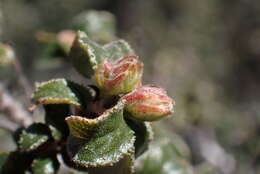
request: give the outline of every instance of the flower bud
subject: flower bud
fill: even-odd
[[[95,75],[97,86],[106,94],[111,95],[124,94],[130,92],[141,85],[141,81],[143,70],[143,63],[138,60],[138,56],[125,56],[115,61],[111,61],[106,59],[100,64],[96,70]]]
[[[173,113],[173,109],[174,101],[169,97],[167,95],[166,91],[162,88],[157,86],[151,85],[146,85],[136,89],[132,92],[128,94],[123,97],[123,101],[125,102],[125,107],[126,115],[130,118],[137,120],[144,121],[153,121],[167,116]]]

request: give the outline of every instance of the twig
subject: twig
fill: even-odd
[[[16,123],[22,126],[28,126],[31,122],[32,124],[32,119],[29,114],[25,109],[23,109],[22,105],[16,100],[4,89],[3,85],[0,84],[0,112],[4,113],[7,117],[7,119]]]
[[[187,134],[186,137],[188,141],[192,148],[191,149],[194,157],[198,159],[203,159],[214,166],[223,174],[229,174],[234,172],[236,167],[236,161],[232,154],[227,153],[223,147],[218,143],[215,133],[214,129],[209,127],[205,127],[201,126],[202,127],[192,127]]]
[[[16,73],[19,82],[24,89],[25,93],[28,98],[30,98],[30,97],[32,90],[30,85],[26,77],[23,72],[22,67],[19,60],[18,59],[17,57],[14,63],[14,66]]]
[[[0,128],[10,132],[14,132],[19,126],[15,123],[5,119],[1,119],[0,122]]]

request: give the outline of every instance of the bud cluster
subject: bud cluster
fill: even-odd
[[[97,85],[106,95],[112,95],[127,94],[121,98],[125,105],[125,110],[128,117],[136,120],[143,121],[153,121],[169,115],[173,113],[173,109],[174,101],[169,97],[168,97],[166,92],[163,88],[153,85],[148,85],[142,86],[143,63],[139,60],[138,56],[126,56],[114,61],[106,59],[99,65],[95,72],[95,77]]]

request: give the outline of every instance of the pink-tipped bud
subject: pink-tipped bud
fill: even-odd
[[[131,92],[133,90],[141,85],[141,81],[143,70],[143,64],[140,60],[139,62],[138,56],[126,56],[115,61],[111,61],[106,59],[100,64],[96,70],[95,75],[97,85],[105,94],[112,95],[123,94]]]
[[[167,95],[166,91],[162,88],[157,86],[151,85],[146,85],[136,89],[132,92],[128,94],[123,97],[123,101],[125,102],[125,109],[127,116],[128,116],[133,119],[143,121],[154,121],[172,114],[173,112],[174,101],[169,97]]]

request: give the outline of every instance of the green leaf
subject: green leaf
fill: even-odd
[[[87,107],[88,104],[93,101],[96,96],[96,90],[88,86],[85,87],[68,80],[64,79],[55,79],[50,81],[39,83],[41,84],[36,84],[36,88],[33,94],[32,98],[34,103],[39,104],[69,104],[77,106]]]
[[[92,167],[87,169],[87,170],[89,173],[90,174],[102,174],[106,173],[113,174],[129,174],[134,172],[134,152],[132,152],[132,153],[126,156],[117,163],[112,166],[96,167]],[[131,166],[133,167],[130,167]]]
[[[89,119],[77,116],[73,116],[66,118],[66,120],[69,126],[71,135],[68,140],[67,148],[69,155],[74,163],[80,166],[87,167],[98,167],[109,166],[113,165],[118,162],[125,157],[129,157],[133,154],[134,142],[135,140],[134,133],[128,126],[125,122],[123,116],[123,104],[119,102],[116,106],[104,112],[102,115],[95,119]],[[126,167],[131,171],[132,166],[130,165]]]
[[[79,73],[80,73],[86,77],[89,78],[93,75],[95,70],[97,66],[103,59],[107,57],[107,54],[104,48],[93,41],[89,39],[89,38],[84,32],[78,31],[76,37],[76,38],[73,43],[71,50],[69,54],[69,57],[73,65]]]
[[[135,55],[135,52],[134,51],[128,43],[124,40],[116,40],[118,41],[114,41],[109,43],[105,45],[104,44],[104,49],[106,50],[108,54],[108,58],[114,60],[118,59],[122,57],[131,55]]]
[[[32,173],[35,174],[53,174],[57,173],[57,172],[59,168],[59,163],[56,157],[57,156],[52,156],[50,157],[38,158],[33,160],[32,165]]]
[[[153,133],[152,128],[150,124],[151,123],[145,122],[138,122],[133,120],[127,119],[126,118],[127,123],[129,126],[135,133],[136,140],[134,146],[135,144],[135,156],[137,157],[141,155],[146,151],[148,150],[149,143],[152,141],[153,137]]]
[[[52,80],[38,84],[36,84],[36,89],[33,94],[33,96],[32,98],[34,103],[39,104],[70,104],[78,106],[80,106],[80,102],[77,96],[71,88],[70,85],[71,82],[64,79],[54,79],[56,80]]]
[[[90,37],[91,38],[97,41],[102,43],[106,43],[114,39],[116,34],[116,23],[114,15],[110,13],[105,11],[101,11],[89,10],[89,11],[81,13],[73,19],[73,27],[77,30],[81,30],[87,33]]]
[[[88,109],[89,104],[90,104],[91,102],[92,104],[95,99],[97,95],[97,91],[96,91],[95,87],[90,86],[86,86],[80,85],[76,83],[70,82],[69,80],[69,85],[70,87],[76,95],[78,98],[80,102],[82,108],[87,109]]]
[[[49,132],[47,125],[40,123],[35,123],[23,130],[19,137],[18,144],[20,150],[23,151],[30,151],[35,150],[39,147],[44,144],[50,139]]]
[[[56,141],[60,141],[63,137],[63,135],[61,131],[54,126],[51,125],[51,124],[47,126],[49,127],[53,140],[54,139]]]
[[[153,125],[154,129],[154,133],[155,141],[157,142],[164,141],[165,137],[166,138],[171,142],[168,144],[172,144],[172,146],[175,150],[174,151],[176,152],[177,156],[186,159],[187,161],[191,161],[191,152],[189,147],[186,143],[184,139],[179,135],[173,132],[172,127],[173,126],[167,127],[164,121],[160,122],[156,122],[158,123]],[[167,120],[166,121],[167,123]]]
[[[53,138],[57,141],[68,136],[68,128],[65,122],[65,118],[71,115],[70,107],[69,105],[71,104],[77,107],[81,107],[82,109],[86,110],[89,103],[93,102],[96,96],[96,91],[92,87],[86,86],[86,87],[64,79],[57,79],[49,81],[38,84],[32,98],[34,103],[39,104],[44,104],[45,114],[45,120],[49,125],[51,132]]]
[[[140,156],[140,161],[137,162],[142,165],[138,166],[137,172],[139,174],[169,174],[173,173],[190,174],[192,173],[192,170],[187,160],[180,155],[175,146],[168,138],[159,138],[161,139],[157,142],[152,143],[151,147],[150,147],[148,152],[141,157]]]
[[[133,151],[131,152],[118,162],[114,164],[112,165],[114,166],[104,166],[98,167],[100,166],[92,167],[88,167],[88,168],[80,166],[73,162],[69,156],[66,149],[64,148],[62,151],[62,155],[63,161],[67,166],[74,169],[78,171],[86,172],[89,174],[102,174],[107,173],[120,174],[125,173],[123,174],[133,173],[134,167],[133,169],[134,163],[134,153]],[[131,166],[133,167],[128,167]]]

